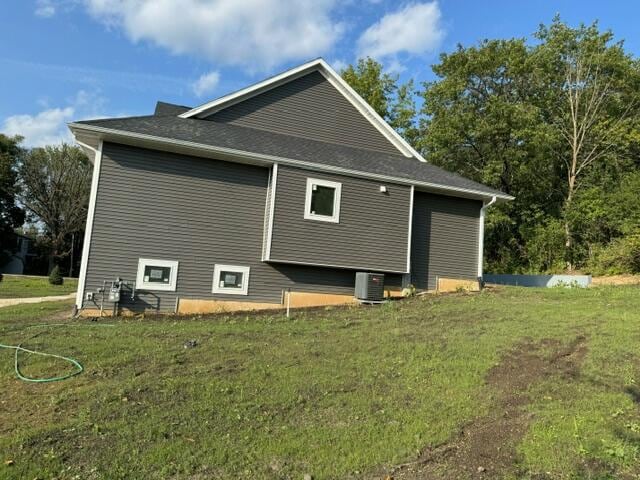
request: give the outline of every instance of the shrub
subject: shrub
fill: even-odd
[[[595,274],[622,274],[626,273],[635,274],[640,274],[640,230],[624,237],[613,240],[610,244],[602,248],[595,253],[590,270]]]
[[[60,272],[59,266],[55,266],[51,272],[49,276],[49,283],[53,285],[62,285],[63,283],[63,278]]]
[[[416,292],[416,287],[412,284],[408,284],[402,291],[402,296],[405,297],[411,297],[415,296]]]

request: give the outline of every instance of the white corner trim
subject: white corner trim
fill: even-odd
[[[240,295],[248,295],[248,290],[250,274],[250,267],[246,266],[227,265],[217,264],[214,267],[212,290],[212,293]],[[241,286],[237,288],[233,287],[224,287],[220,286],[220,276],[223,271],[228,271],[236,273],[242,273],[243,277]]]
[[[413,221],[414,201],[414,196],[415,188],[412,184],[410,191],[410,202],[409,211],[408,230],[407,253],[407,272],[411,273],[411,259],[412,237],[412,225]]]
[[[313,178],[307,178],[306,185],[304,219],[335,223],[339,223],[340,217],[340,213],[341,193],[342,183],[333,181],[324,180]],[[316,214],[311,211],[312,195],[315,186],[321,186],[335,189],[334,190],[333,207],[333,214],[330,216]]]
[[[270,200],[272,184],[272,169],[268,169],[268,173],[267,188],[265,198],[265,204],[263,222],[262,248],[261,251],[261,261],[266,261],[267,242],[270,220]]]
[[[269,207],[269,220],[267,234],[267,240],[265,256],[264,260],[270,260],[271,253],[272,237],[274,221],[275,205],[277,184],[278,174],[278,163],[273,163],[273,172],[271,178],[272,183],[271,187]]]
[[[427,161],[381,117],[327,62],[320,58],[298,66],[255,84],[192,109],[180,115],[180,119],[208,115],[232,105],[279,86],[312,71],[316,70],[324,76],[380,133],[406,157],[413,157],[422,162]]]
[[[179,262],[171,260],[150,259],[146,258],[139,258],[138,263],[136,282],[136,290],[155,291],[176,291]],[[169,267],[171,271],[169,283],[165,284],[160,283],[146,282],[144,278],[144,271],[147,266]]]
[[[491,200],[483,205],[480,210],[479,225],[478,252],[478,264],[477,277],[481,279],[483,276],[483,261],[484,239],[484,234],[485,212],[487,208],[494,204],[497,200],[496,196],[493,196]]]
[[[92,233],[100,174],[102,157],[103,141],[100,139],[97,150],[87,145],[89,149],[94,151],[94,156],[92,178],[86,224],[83,245],[76,297],[76,307],[81,310],[82,307],[84,294],[86,286],[86,281],[88,262],[91,243]]]

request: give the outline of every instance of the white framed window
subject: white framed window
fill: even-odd
[[[143,258],[139,258],[136,283],[136,288],[143,290],[175,291],[179,261],[173,261]]]
[[[225,265],[217,264],[214,267],[212,294],[213,293],[247,295],[249,282],[250,267],[244,266]]]
[[[304,218],[309,219],[335,223],[339,223],[341,190],[342,184],[338,182],[308,178],[307,180]]]

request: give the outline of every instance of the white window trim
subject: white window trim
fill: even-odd
[[[139,258],[136,283],[136,289],[154,291],[176,291],[177,278],[179,262],[175,261],[164,260],[143,258]],[[144,271],[146,266],[150,266],[167,267],[171,268],[170,280],[168,284],[161,284],[153,282],[144,282]]]
[[[341,191],[342,183],[312,178],[307,178],[306,189],[305,204],[304,219],[321,221],[333,223],[339,223],[341,196]],[[327,187],[335,189],[333,212],[333,216],[318,215],[310,212],[311,206],[312,194],[314,185]]]
[[[242,295],[248,295],[248,290],[250,274],[250,267],[246,266],[227,265],[217,264],[214,267],[212,290],[212,293]],[[220,279],[220,275],[222,271],[229,271],[243,274],[243,283],[241,288],[223,287],[219,287]]]

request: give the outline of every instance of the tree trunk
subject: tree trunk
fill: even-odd
[[[73,233],[71,239],[71,245],[70,260],[69,273],[69,277],[73,277],[74,261],[75,241],[75,233]]]
[[[567,197],[565,203],[564,227],[565,233],[565,244],[566,268],[568,272],[572,272],[574,268],[572,250],[573,244],[572,231],[568,216],[575,188],[576,176],[574,172],[569,172],[568,187]],[[574,161],[573,165],[575,165],[575,155],[574,157]]]

